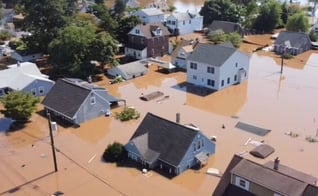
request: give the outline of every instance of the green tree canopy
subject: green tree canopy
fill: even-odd
[[[307,32],[309,27],[309,21],[307,16],[306,16],[302,13],[297,13],[295,14],[289,18],[287,23],[286,28],[288,31],[303,32]]]
[[[227,38],[227,40],[231,42],[236,48],[238,48],[242,42],[242,38],[241,35],[235,32],[234,33],[230,33]]]
[[[21,0],[19,5],[22,9],[23,13],[25,17],[24,21],[24,25],[25,29],[31,33],[31,36],[27,37],[25,41],[27,45],[29,50],[33,52],[47,52],[49,43],[56,37],[58,30],[66,25],[67,21],[66,17],[68,13],[69,7],[68,1],[64,0]]]
[[[103,160],[109,162],[114,162],[119,161],[124,158],[125,150],[124,146],[120,143],[119,142],[115,142],[113,143],[108,145],[103,154]]]
[[[203,17],[203,23],[205,26],[211,24],[213,20],[219,20],[235,22],[240,22],[241,14],[242,10],[242,6],[237,4],[232,3],[230,0],[207,0],[209,1],[205,1],[203,6],[201,10],[200,11],[200,15],[204,16]]]
[[[20,122],[24,122],[28,120],[36,110],[37,105],[40,101],[40,99],[35,97],[31,94],[26,93],[18,91],[14,92],[11,92],[2,99],[0,99],[5,109],[5,110],[1,111],[7,118],[11,118],[15,120]]]
[[[260,10],[260,12],[254,24],[254,28],[259,31],[270,32],[274,30],[277,26],[281,24],[281,8],[280,4],[276,1],[275,0],[271,0],[261,5]]]
[[[136,16],[131,16],[127,17],[120,18],[118,22],[117,37],[116,37],[119,42],[122,43],[127,43],[128,41],[128,34],[136,25],[141,24],[141,20]]]
[[[235,32],[236,33],[226,34],[223,31],[223,30],[220,29],[220,30],[213,31],[208,34],[208,39],[212,42],[216,44],[218,44],[223,43],[228,41],[232,43],[235,47],[239,47],[242,42],[242,38],[241,35]]]

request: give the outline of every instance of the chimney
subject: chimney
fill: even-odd
[[[279,169],[279,165],[280,161],[279,157],[276,157],[274,161],[274,169],[277,170]]]
[[[17,67],[20,67],[20,61],[17,61]]]
[[[180,123],[180,113],[176,113],[176,123]]]

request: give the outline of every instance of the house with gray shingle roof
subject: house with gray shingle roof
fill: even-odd
[[[199,43],[195,48],[193,52],[188,56],[187,61],[187,82],[193,84],[197,86],[204,87],[214,90],[219,90],[232,85],[240,83],[244,81],[248,78],[249,60],[249,56],[240,51],[235,48],[232,44],[228,43],[218,45],[214,45],[206,43]]]
[[[199,13],[187,11],[188,12],[182,13],[176,13],[178,12],[173,13],[169,16],[166,19],[166,25],[171,33],[175,35],[182,35],[192,33],[195,31],[201,31],[203,28],[203,16],[199,15]]]
[[[41,73],[36,64],[28,62],[20,63],[7,66],[8,68],[0,71],[0,97],[4,96],[11,91],[22,91],[26,93],[30,93],[36,96],[44,96],[50,91],[53,86],[55,82],[49,79],[49,76]]]
[[[263,165],[244,158],[237,155],[234,155],[217,186],[214,191],[213,196],[236,196],[240,195],[249,196],[263,195],[286,196],[311,196],[318,195],[317,178],[303,172],[294,169],[280,163],[279,159],[277,158],[273,161],[269,161]]]
[[[158,170],[171,176],[179,175],[186,170],[196,165],[205,164],[207,163],[209,157],[215,153],[215,143],[210,140],[197,128],[184,125],[164,119],[151,113],[147,113],[137,129],[125,147],[128,153],[128,157],[133,160],[140,163],[145,168]]]
[[[240,24],[228,21],[224,21],[214,20],[211,24],[207,26],[209,32],[218,31],[216,30],[221,30],[226,34],[235,33],[235,32],[239,34],[243,37],[244,33],[244,31]]]
[[[145,75],[148,73],[148,61],[146,60],[139,60],[137,61],[136,61],[120,65],[114,67],[108,70],[107,73],[110,77],[114,78],[120,76],[125,80],[128,80]]]
[[[72,124],[78,125],[86,121],[105,115],[110,115],[111,106],[117,105],[119,101],[123,101],[112,96],[108,94],[107,90],[92,83],[89,83],[80,79],[74,78],[65,78],[58,80],[49,93],[42,102],[46,111],[50,113],[53,116],[63,120]]]
[[[128,42],[125,48],[125,55],[130,56],[136,59],[144,59],[150,57],[155,57],[162,56],[166,54],[170,51],[172,47],[169,41],[169,36],[170,34],[168,30],[164,25],[160,23],[154,24],[141,24],[134,27],[128,34]]]
[[[287,32],[280,32],[274,43],[274,51],[279,54],[284,54],[282,53],[293,55],[297,55],[307,51],[311,49],[312,47],[311,41],[308,34],[301,32],[289,32],[285,31]]]
[[[162,9],[155,8],[151,7],[153,8],[147,8],[139,10],[132,14],[134,15],[138,17],[139,17],[142,22],[142,23],[146,24],[159,23],[163,23],[164,21],[164,13],[160,10]]]

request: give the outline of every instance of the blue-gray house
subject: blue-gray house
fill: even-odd
[[[84,122],[98,117],[104,115],[110,115],[110,111],[111,107],[118,104],[118,101],[125,101],[116,98],[108,94],[107,90],[94,84],[84,81],[80,79],[72,78],[66,78],[62,79],[59,79],[45,98],[42,103],[46,111],[51,113],[50,114],[60,118],[67,122],[77,125]]]
[[[162,170],[172,176],[177,175],[196,165],[203,165],[207,163],[209,156],[215,154],[215,143],[210,140],[205,136],[204,136],[200,130],[164,119],[148,112],[128,143],[124,146],[127,151],[129,158],[142,164],[145,168]]]
[[[36,64],[28,62],[20,63],[7,66],[8,69],[0,70],[0,98],[12,91],[21,91],[26,93],[30,93],[37,97],[41,96],[45,96],[51,89],[54,85],[55,82],[49,79],[49,76],[41,73]]]

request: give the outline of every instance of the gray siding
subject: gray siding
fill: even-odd
[[[53,87],[54,83],[53,81],[40,80],[36,79],[38,80],[35,80],[23,89],[22,90],[23,92],[28,93],[34,94],[34,95],[38,97],[41,96],[46,96],[51,89]],[[42,95],[41,93],[41,88],[43,91]]]
[[[76,114],[75,121],[76,124],[80,124],[81,123],[95,118],[100,116],[105,115],[106,112],[110,110],[110,103],[104,99],[103,99],[94,92],[91,92],[90,94],[83,103],[79,110]],[[95,104],[91,104],[91,97],[95,97]]]

